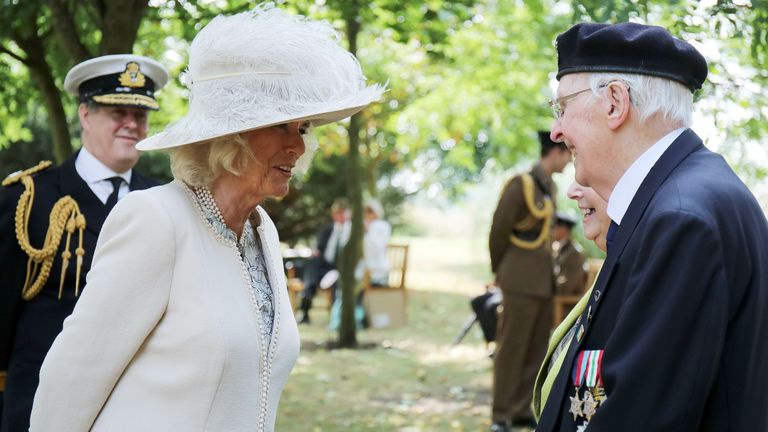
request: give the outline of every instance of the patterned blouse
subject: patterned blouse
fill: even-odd
[[[246,269],[250,277],[251,286],[261,317],[260,329],[264,347],[268,348],[271,340],[274,316],[274,303],[272,290],[268,279],[266,265],[260,242],[256,241],[253,228],[249,220],[246,220],[241,237],[238,242],[236,233],[228,227],[218,215],[216,210],[209,208],[200,198],[196,192],[194,195],[202,211],[205,218],[214,231],[237,246]]]

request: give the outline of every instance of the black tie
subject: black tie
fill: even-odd
[[[616,230],[618,229],[618,225],[615,222],[611,221],[606,237],[606,247],[609,252],[611,248],[611,247],[615,234]]]
[[[106,179],[112,183],[113,189],[112,193],[109,196],[106,202],[106,206],[111,209],[117,202],[119,190],[122,183],[124,181],[122,177],[117,176]]]

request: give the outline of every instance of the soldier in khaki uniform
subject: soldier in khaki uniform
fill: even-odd
[[[580,245],[572,240],[571,236],[571,232],[577,220],[565,213],[557,212],[553,235],[554,239],[557,243],[557,247],[554,253],[554,267],[556,294],[569,296],[580,295],[585,291],[586,274],[584,266],[585,262]]]
[[[493,383],[492,431],[508,431],[510,426],[535,426],[530,407],[534,380],[545,351],[551,322],[551,301],[554,290],[553,266],[550,234],[554,212],[554,197],[557,190],[550,175],[561,172],[571,159],[570,151],[563,145],[550,141],[548,132],[539,132],[541,147],[541,158],[529,173],[515,175],[505,186],[493,217],[489,240],[491,265],[503,294],[502,310],[497,331]]]

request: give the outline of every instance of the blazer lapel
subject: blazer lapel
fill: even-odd
[[[568,384],[574,359],[580,348],[582,341],[586,340],[590,324],[584,316],[590,308],[597,314],[598,304],[594,299],[605,294],[605,290],[617,266],[619,258],[652,197],[660,186],[674,169],[692,152],[703,145],[701,140],[692,130],[687,129],[668,148],[650,171],[640,186],[616,232],[611,249],[599,274],[593,289],[593,295],[581,317],[580,322],[585,324],[585,336],[580,340],[573,340],[566,354],[559,374],[554,383],[548,400],[542,413],[541,420],[536,430],[538,432],[546,432],[553,431],[556,424],[562,414],[560,410]]]

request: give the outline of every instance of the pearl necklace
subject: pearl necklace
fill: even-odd
[[[207,187],[199,187],[194,189],[202,205],[206,207],[217,219],[220,222],[226,226],[225,221],[210,191]]]
[[[230,230],[223,217],[223,216],[210,191],[207,187],[194,188],[195,193],[203,206],[205,207],[212,213],[219,223],[228,230]],[[235,234],[235,244],[241,257],[245,257],[245,244],[244,246],[242,236],[238,240]]]

